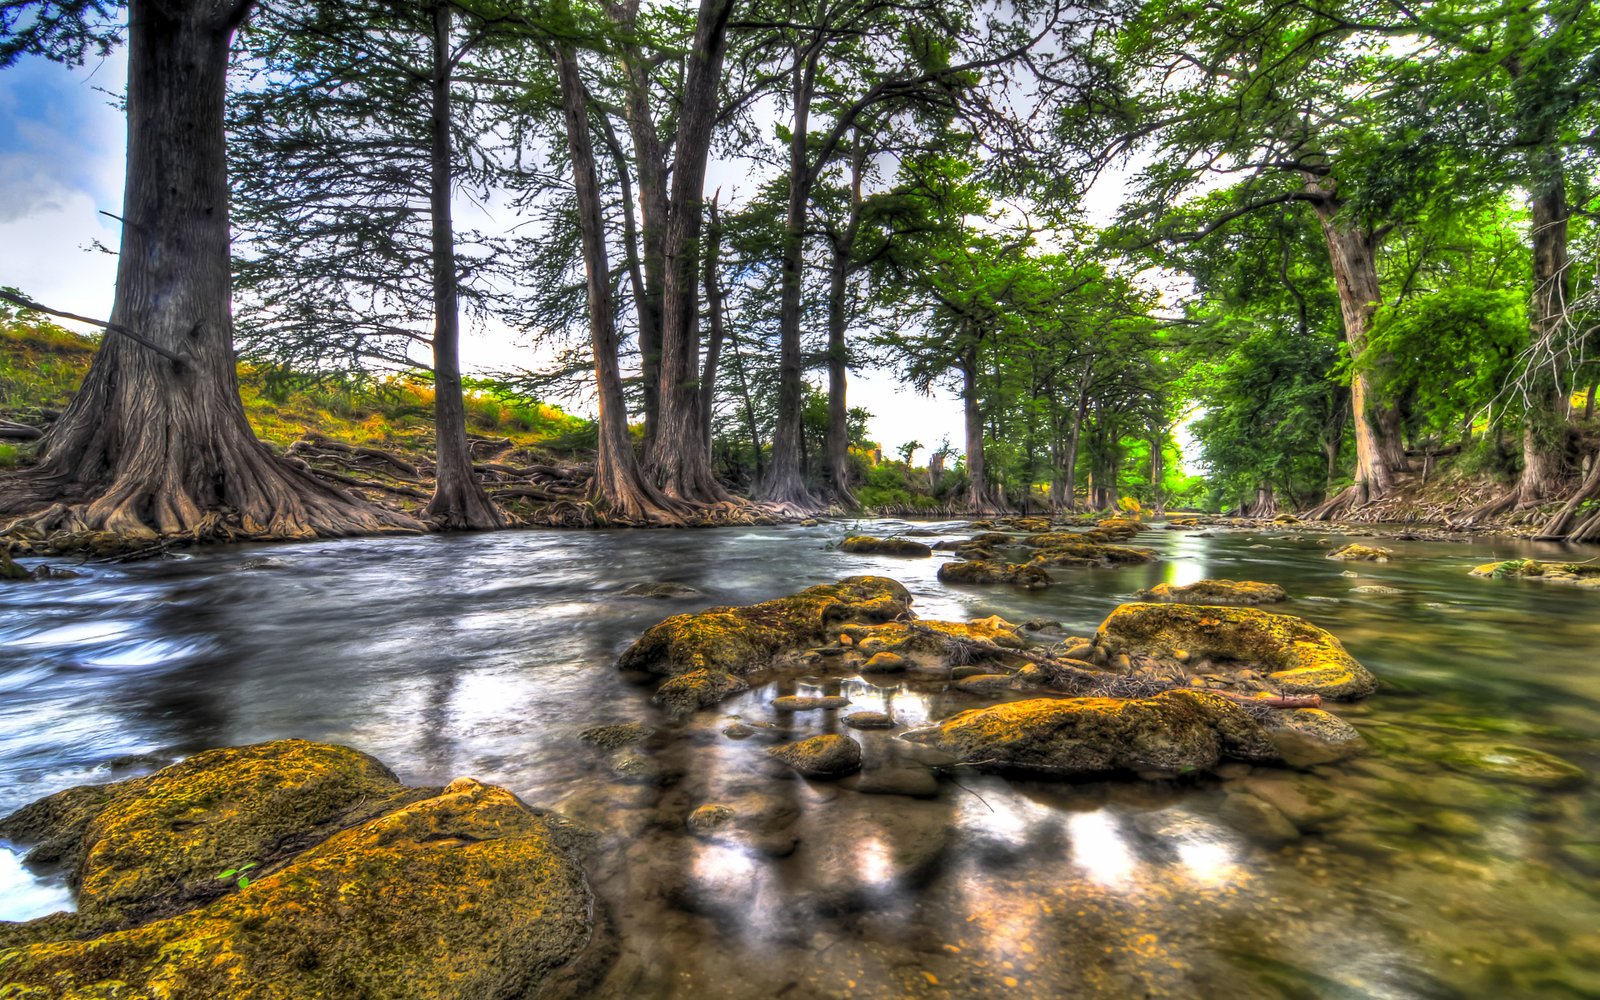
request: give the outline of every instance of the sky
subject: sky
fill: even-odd
[[[115,250],[119,237],[117,221],[101,213],[121,214],[126,124],[109,91],[120,92],[127,68],[121,51],[80,68],[68,68],[40,59],[25,59],[0,74],[0,286],[14,286],[39,302],[65,311],[103,318],[109,316],[114,288],[116,258],[99,247]],[[869,436],[892,455],[903,442],[918,441],[931,448],[946,439],[959,451],[964,441],[960,400],[944,389],[925,396],[905,387],[893,371],[865,369],[850,372],[849,402],[870,411]],[[466,332],[462,345],[463,366],[469,371],[503,371],[513,367],[538,368],[541,359],[501,327]],[[756,184],[739,163],[712,163],[707,190],[722,188],[734,199]],[[1090,214],[1104,220],[1115,210],[1115,181],[1091,192]],[[462,214],[476,209],[462,204]]]

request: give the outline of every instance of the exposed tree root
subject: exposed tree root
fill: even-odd
[[[1600,542],[1600,510],[1593,510],[1586,514],[1580,513],[1580,508],[1589,501],[1600,501],[1600,451],[1591,460],[1589,472],[1582,484],[1569,498],[1560,510],[1543,525],[1536,538],[1546,540],[1561,540],[1573,542]]]

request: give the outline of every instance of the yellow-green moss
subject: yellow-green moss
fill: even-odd
[[[1057,541],[1039,548],[1039,553],[1031,560],[1035,565],[1056,567],[1073,566],[1093,566],[1106,567],[1154,562],[1159,555],[1152,549],[1081,540],[1083,536],[1067,536],[1071,541]]]
[[[890,620],[908,612],[911,596],[901,584],[883,577],[857,576],[832,584],[811,587],[795,595],[744,607],[719,607],[696,613],[673,616],[651,628],[621,655],[619,668],[662,674],[680,674],[703,669],[744,675],[766,667],[776,655],[825,640],[836,626],[849,622],[878,622]]]
[[[1530,559],[1520,559],[1482,564],[1471,571],[1471,575],[1498,579],[1509,578],[1532,579],[1550,583],[1570,585],[1585,589],[1600,589],[1600,565],[1543,563]]]
[[[158,997],[168,1000],[301,1000],[309,997],[441,1000],[530,995],[588,942],[590,897],[581,873],[557,842],[549,825],[508,792],[462,778],[434,797],[410,804],[336,835],[297,856],[284,867],[202,908],[88,940],[37,944],[0,952],[0,995],[9,1000],[100,1000]]]
[[[26,807],[0,823],[0,837],[42,844],[29,858],[33,861],[60,860],[72,870],[82,918],[101,925],[124,924],[178,912],[221,895],[228,888],[217,872],[251,862],[261,871],[340,830],[421,793],[401,785],[381,762],[350,748],[291,739],[249,746],[205,751],[151,775],[105,786],[70,789]]]
[[[1130,770],[1179,770],[1211,768],[1224,759],[1273,760],[1277,754],[1264,728],[1233,702],[1212,693],[1177,689],[1144,699],[1048,698],[1013,702],[960,713],[936,725],[902,735],[905,739],[935,747],[971,764],[1069,774]]]
[[[1378,686],[1375,678],[1347,652],[1333,635],[1299,618],[1250,608],[1173,604],[1130,603],[1119,607],[1101,623],[1095,642],[1111,655],[1148,656],[1170,660],[1185,651],[1190,659],[1205,658],[1260,670],[1279,691],[1291,694],[1316,694],[1333,699],[1356,699],[1371,693]]]
[[[1011,624],[994,615],[989,618],[962,622],[931,620],[920,620],[913,622],[894,622],[876,625],[849,625],[841,629],[841,639],[868,656],[884,653],[894,653],[907,658],[926,653],[943,654],[949,650],[949,639],[975,641],[1019,650],[1024,645]]]
[[[1394,553],[1387,548],[1350,543],[1326,554],[1326,558],[1334,560],[1348,561],[1389,562]]]
[[[1051,579],[1042,567],[1031,564],[1010,564],[981,560],[972,560],[957,562],[948,562],[940,566],[937,576],[940,581],[947,583],[984,585],[989,584],[1006,584],[1025,587],[1029,589],[1039,589],[1050,585]]]
[[[1257,605],[1287,601],[1287,593],[1280,585],[1250,581],[1214,580],[1206,579],[1182,586],[1163,583],[1134,594],[1140,601],[1222,605]]]
[[[767,754],[793,768],[804,776],[818,778],[836,777],[855,772],[861,768],[861,748],[852,738],[837,734],[825,734],[767,749]]]
[[[933,550],[929,545],[904,538],[882,538],[871,536],[852,536],[845,539],[840,545],[840,551],[857,554],[873,554],[918,557],[930,557]]]
[[[689,711],[711,705],[748,690],[748,685],[742,679],[724,671],[701,669],[671,676],[657,688],[654,699],[658,704],[678,712]]]

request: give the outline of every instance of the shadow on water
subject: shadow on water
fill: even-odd
[[[1137,541],[1163,550],[1160,564],[1105,571],[1060,570],[1047,591],[943,587],[934,559],[851,556],[831,549],[845,524],[690,532],[529,532],[213,550],[158,564],[86,568],[82,579],[0,589],[0,812],[72,784],[108,780],[201,748],[293,736],[357,745],[388,763],[408,782],[439,785],[463,773],[506,786],[597,831],[590,876],[618,934],[619,954],[603,996],[1162,996],[1430,998],[1600,996],[1600,807],[1572,775],[1600,767],[1600,595],[1465,575],[1480,561],[1553,552],[1521,542],[1384,542],[1398,554],[1390,564],[1344,564],[1323,557],[1341,538],[1316,534],[1149,532]],[[1352,763],[1300,771],[1227,765],[1218,776],[1170,781],[1039,782],[948,768],[888,733],[848,731],[864,745],[864,773],[837,783],[805,782],[766,759],[764,747],[821,732],[845,732],[840,712],[774,713],[776,694],[836,694],[913,726],[984,703],[939,683],[806,677],[764,687],[679,723],[659,715],[644,688],[614,671],[616,654],[660,617],[713,604],[746,604],[854,573],[883,573],[906,583],[922,617],[1047,619],[1080,636],[1140,587],[1219,576],[1281,583],[1294,597],[1287,609],[1331,630],[1386,683],[1370,702],[1342,708],[1374,749]],[[32,877],[0,850],[0,917],[25,918],[63,905],[64,886]],[[606,752],[577,741],[585,727],[632,719],[657,730],[643,745]],[[683,584],[699,594],[662,600],[620,593],[646,581]],[[710,803],[732,811],[721,826],[690,817]],[[882,535],[908,526],[887,521],[864,528]],[[960,523],[922,525],[963,538]]]

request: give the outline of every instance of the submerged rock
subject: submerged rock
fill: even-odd
[[[504,790],[462,778],[440,792],[401,787],[378,763],[348,748],[283,741],[201,754],[153,776],[106,787],[106,807],[88,822],[94,842],[83,856],[84,900],[118,916],[117,930],[84,940],[44,940],[0,952],[0,974],[9,995],[83,1000],[116,996],[225,997],[252,1000],[322,996],[470,998],[531,995],[581,952],[589,940],[592,900],[581,872],[549,822]],[[254,861],[253,878],[243,889],[217,872]],[[202,870],[220,898],[203,900],[190,890]],[[279,832],[311,816],[299,839],[290,831],[285,854]],[[389,800],[347,800],[361,784]],[[120,875],[108,886],[100,876],[109,862]],[[186,908],[128,927],[129,920],[174,909]],[[340,830],[328,826],[355,817],[360,821]],[[103,835],[131,837],[107,843]]]
[[[1042,567],[1030,564],[1004,564],[982,560],[976,561],[948,562],[940,566],[937,575],[940,582],[962,584],[1004,584],[1020,586],[1030,589],[1040,589],[1050,585],[1051,579]]]
[[[1391,550],[1384,548],[1351,543],[1326,554],[1326,558],[1335,560],[1350,561],[1389,562],[1394,554]]]
[[[767,749],[768,755],[786,764],[804,776],[816,778],[838,777],[860,770],[862,761],[860,745],[849,737],[836,734],[826,734]]]
[[[927,544],[897,537],[880,538],[871,536],[852,536],[844,540],[840,545],[840,551],[858,554],[871,554],[916,557],[931,557],[933,549]]]
[[[676,615],[652,627],[620,656],[619,668],[669,675],[685,674],[693,671],[716,670],[737,675],[750,674],[765,667],[778,655],[818,643],[842,623],[888,621],[909,611],[911,597],[901,584],[883,577],[855,576],[836,583],[808,588],[794,595],[744,607],[718,607],[691,614]]]
[[[788,713],[806,711],[841,708],[850,704],[850,700],[842,696],[804,696],[791,695],[774,698],[770,705],[775,711]]]
[[[1208,770],[1227,759],[1271,762],[1279,757],[1264,727],[1234,702],[1212,693],[1175,689],[1146,699],[1051,698],[1020,701],[960,713],[934,726],[902,734],[902,738],[943,750],[970,764],[1068,775],[1121,771],[1159,771]]]
[[[1353,725],[1335,715],[1319,709],[1299,709],[1273,713],[1268,725],[1270,737],[1285,762],[1295,767],[1307,767],[1344,760],[1365,752],[1367,744]]]
[[[583,730],[578,737],[581,741],[609,750],[613,750],[648,739],[656,731],[642,723],[636,722],[629,722],[596,726]]]
[[[850,728],[861,730],[884,729],[894,728],[897,724],[893,718],[888,713],[873,711],[858,711],[845,716],[842,721]]]
[[[1439,758],[1444,765],[1454,770],[1497,780],[1548,788],[1570,788],[1584,785],[1589,778],[1584,770],[1559,757],[1526,747],[1488,742],[1461,741],[1450,746]]]
[[[625,596],[633,596],[660,599],[673,599],[699,596],[701,591],[689,585],[672,582],[655,582],[651,583],[636,583],[625,588],[620,592]]]
[[[1248,581],[1218,580],[1205,579],[1183,586],[1162,583],[1146,590],[1139,591],[1134,595],[1138,600],[1148,602],[1167,602],[1209,605],[1257,605],[1283,602],[1289,598],[1286,592],[1280,585]]]
[[[1120,606],[1100,625],[1095,642],[1110,655],[1144,656],[1176,662],[1206,658],[1237,668],[1259,670],[1273,689],[1286,694],[1315,694],[1335,700],[1352,700],[1366,696],[1377,688],[1377,680],[1343,648],[1335,636],[1297,617],[1248,608],[1166,604],[1134,603]]]

